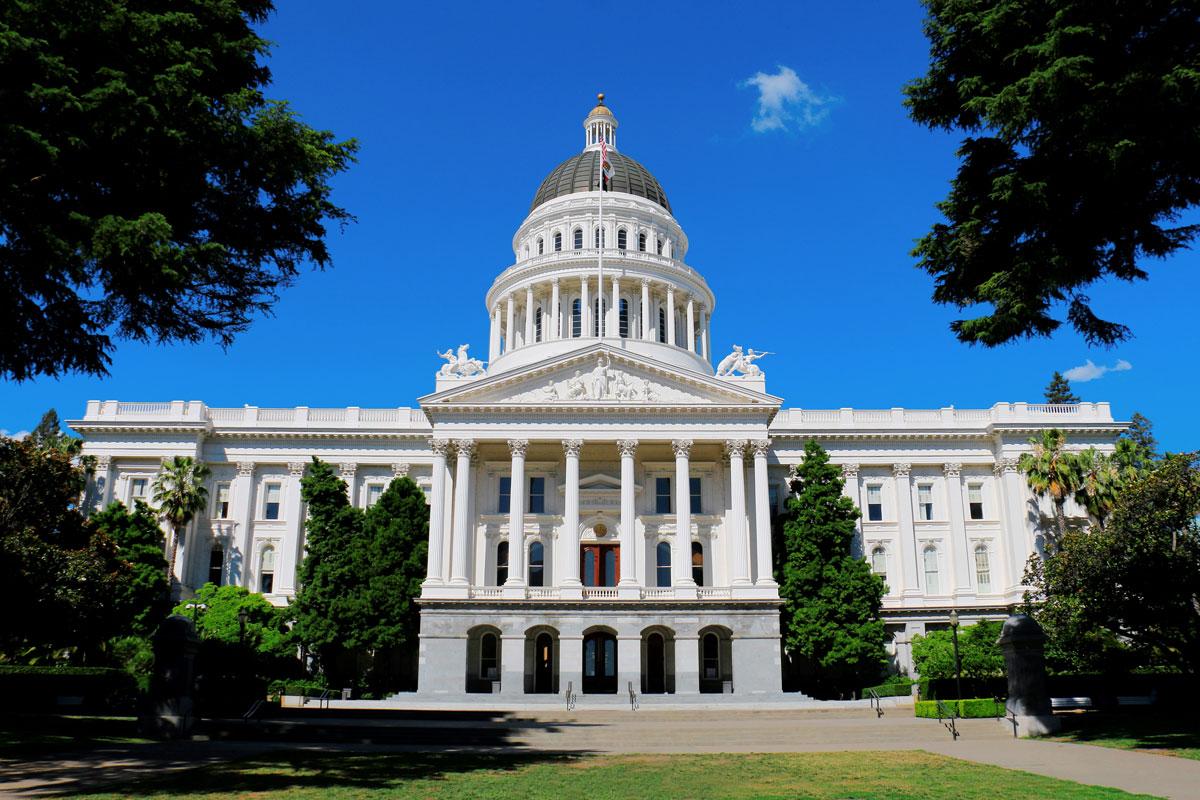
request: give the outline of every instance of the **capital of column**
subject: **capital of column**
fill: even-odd
[[[770,439],[762,439],[760,440],[753,440],[750,442],[750,446],[756,458],[765,458],[769,453],[772,442]]]
[[[1012,473],[1019,472],[1019,459],[1011,457],[999,458],[994,468],[995,474],[1000,475],[1007,473]]]
[[[622,457],[635,457],[638,445],[638,440],[632,439],[624,439],[616,442],[619,453]]]
[[[671,445],[675,455],[677,458],[681,457],[685,458],[689,457],[691,449],[693,445],[693,441],[689,439],[679,439],[672,441]]]
[[[907,463],[894,463],[892,467],[893,476],[899,478],[909,478],[911,471],[911,464]]]
[[[746,440],[738,439],[732,439],[724,441],[724,451],[727,457],[736,455],[739,456],[743,455],[748,443]]]
[[[518,456],[524,458],[527,452],[529,441],[524,439],[509,439],[507,442],[511,455],[515,457]]]
[[[550,279],[550,284],[552,288],[558,287],[559,283],[559,278],[555,277]]]
[[[859,464],[855,463],[848,463],[841,465],[842,475],[844,480],[857,480],[859,472]]]
[[[356,475],[358,466],[357,463],[350,463],[348,462],[339,464],[339,472],[341,477],[353,477]]]
[[[393,478],[403,477],[407,477],[410,471],[410,464],[406,463],[392,463]]]
[[[256,465],[254,462],[237,462],[237,475],[240,477],[248,477],[252,476]]]
[[[583,441],[578,439],[569,439],[561,441],[565,456],[578,458],[580,454],[583,445]]]
[[[434,438],[430,440],[430,447],[433,454],[437,456],[447,456],[451,449],[451,442],[447,439]]]
[[[640,280],[642,286],[647,288],[651,285],[652,281],[649,277],[642,277]]]
[[[288,465],[289,475],[293,477],[302,477],[307,466],[307,462],[289,462]]]
[[[468,459],[474,457],[477,445],[475,441],[470,439],[455,439],[454,444],[455,450],[460,458],[466,457]]]
[[[99,471],[107,471],[111,465],[111,456],[101,456],[96,459],[96,469]]]
[[[946,478],[960,478],[962,466],[961,463],[945,463],[943,466],[943,472]]]

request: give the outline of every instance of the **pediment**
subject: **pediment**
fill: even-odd
[[[778,408],[782,400],[708,375],[684,370],[602,344],[598,344],[573,354],[482,379],[421,398],[422,407],[469,406],[569,407],[750,406]]]

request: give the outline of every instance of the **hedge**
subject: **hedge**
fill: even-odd
[[[958,716],[962,718],[984,718],[1002,716],[1005,712],[1005,705],[990,698],[976,698],[970,699],[943,701],[946,712],[952,712],[957,704]],[[929,700],[914,702],[914,713],[917,718],[938,718],[938,701]]]
[[[859,697],[867,698],[870,692],[874,691],[881,697],[907,697],[911,695],[911,687],[919,683],[919,691],[923,696],[928,690],[928,680],[916,681],[906,677],[895,677],[884,683],[876,686],[863,688]]]
[[[121,669],[90,667],[59,666],[55,667],[35,666],[0,665],[0,690],[8,710],[43,712],[66,708],[77,710],[100,711],[131,710],[136,702],[137,690],[135,678]]]

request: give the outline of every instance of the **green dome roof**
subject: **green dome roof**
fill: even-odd
[[[572,157],[561,163],[548,175],[539,188],[530,207],[530,212],[550,200],[574,193],[592,191],[598,189],[599,163],[599,150],[589,150]],[[615,151],[609,151],[608,155],[613,171],[613,176],[609,184],[609,191],[631,194],[653,201],[671,213],[671,207],[662,187],[650,172],[638,162]]]

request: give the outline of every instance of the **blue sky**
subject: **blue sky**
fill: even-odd
[[[919,128],[901,106],[901,85],[924,71],[929,57],[917,1],[777,4],[679,3],[340,3],[288,0],[264,28],[274,47],[272,97],[288,99],[309,123],[361,141],[360,163],[336,182],[335,200],[358,217],[357,223],[330,236],[334,268],[307,274],[227,352],[212,344],[162,347],[122,343],[108,378],[77,377],[0,385],[0,430],[29,429],[48,406],[67,418],[81,416],[86,399],[199,399],[214,405],[404,406],[432,390],[438,350],[466,341],[486,356],[488,321],[482,298],[495,275],[512,262],[511,238],[544,174],[581,147],[581,121],[601,90],[621,123],[618,144],[659,177],[690,240],[689,263],[705,275],[717,297],[713,328],[715,354],[734,342],[778,353],[762,361],[770,391],[796,407],[980,407],[999,401],[1039,400],[1051,373],[1094,362],[1097,366],[1130,365],[1075,387],[1085,400],[1109,400],[1122,420],[1137,410],[1151,417],[1163,446],[1178,450],[1198,447],[1189,399],[1197,388],[1194,307],[1200,284],[1195,251],[1149,267],[1151,282],[1096,286],[1090,293],[1098,312],[1131,325],[1137,338],[1114,349],[1091,349],[1071,332],[990,351],[958,344],[946,328],[956,311],[930,303],[931,279],[913,267],[912,245],[938,217],[935,208],[954,172],[957,137]]]

